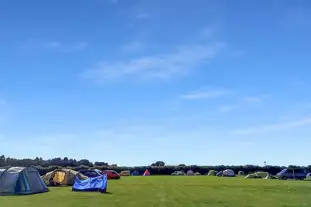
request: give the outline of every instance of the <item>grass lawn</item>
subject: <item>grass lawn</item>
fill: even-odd
[[[201,176],[186,177],[186,176],[175,177],[167,176],[153,176],[149,177],[125,177],[120,180],[109,180],[108,187],[109,194],[102,194],[95,192],[90,193],[78,192],[72,192],[70,187],[66,187],[50,188],[50,192],[42,194],[27,196],[14,196],[0,197],[0,207],[88,207],[118,206],[123,207],[128,206],[139,207],[166,206],[170,207],[174,206],[197,207],[201,206],[230,207],[276,207],[311,206],[311,182],[305,181],[254,180],[246,180],[242,178],[224,178]]]

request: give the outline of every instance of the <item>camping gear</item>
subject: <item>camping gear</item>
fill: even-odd
[[[223,175],[223,171],[219,171],[216,175],[217,177],[221,177]]]
[[[216,171],[214,170],[210,170],[207,175],[210,176],[216,176]]]
[[[171,174],[173,176],[183,176],[186,174],[182,171],[176,171]]]
[[[139,171],[135,170],[132,172],[132,176],[139,176],[139,174],[140,176]]]
[[[238,176],[245,176],[245,173],[243,171],[239,171],[238,174]]]
[[[88,177],[76,171],[70,169],[66,169],[62,168],[64,169],[57,169],[53,171],[46,174],[47,175],[42,176],[42,178],[47,185],[52,186],[72,186],[74,183],[77,175],[78,176],[84,180],[88,178]]]
[[[0,169],[0,195],[27,195],[31,194],[48,192],[48,188],[47,187],[41,178],[39,173],[36,168],[28,167],[11,167],[13,168],[5,169]]]
[[[304,180],[306,178],[307,174],[306,170],[302,168],[286,168],[288,169],[283,169],[282,171],[277,174],[277,177],[282,180],[291,179]]]
[[[143,175],[144,176],[150,176],[150,173],[148,169],[146,169]]]
[[[76,178],[72,188],[72,191],[98,191],[102,193],[105,193],[107,190],[107,186],[108,182],[107,175],[101,175],[101,176],[90,178],[89,178],[85,180],[81,180],[79,176],[76,176]]]
[[[131,174],[129,170],[125,170],[127,171],[121,171],[120,176],[130,176]]]
[[[224,169],[222,176],[225,177],[235,177],[235,175],[234,171],[230,169],[226,169],[225,171]]]
[[[262,178],[262,179],[266,178],[269,174],[270,173],[264,172],[256,172],[255,174],[257,178]]]
[[[187,176],[194,176],[195,174],[192,170],[188,170],[187,172]]]
[[[254,179],[259,178],[255,175],[257,174],[250,174],[246,176],[245,179]]]

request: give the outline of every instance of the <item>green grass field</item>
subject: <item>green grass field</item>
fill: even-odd
[[[249,207],[253,206],[264,207],[292,207],[311,206],[311,182],[305,181],[254,180],[246,180],[242,178],[222,178],[202,176],[190,177],[153,176],[149,177],[126,177],[119,180],[109,180],[108,187],[109,194],[101,194],[97,192],[88,193],[80,192],[72,192],[70,187],[66,187],[50,188],[50,192],[42,194],[27,196],[14,196],[0,197],[0,207],[81,207],[126,206],[140,207],[159,206],[183,206],[188,207],[193,206],[197,207],[201,206],[230,207]]]

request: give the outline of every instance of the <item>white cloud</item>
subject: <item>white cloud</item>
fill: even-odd
[[[21,44],[22,48],[29,49],[51,50],[54,50],[64,52],[75,52],[83,50],[87,48],[88,44],[87,42],[83,42],[65,43],[67,44],[57,41],[41,41],[30,39],[25,42]]]
[[[7,104],[7,103],[4,99],[0,99],[0,106],[6,106]]]
[[[183,75],[190,71],[189,70],[193,69],[197,66],[208,62],[216,57],[220,51],[226,47],[226,44],[222,42],[217,42],[217,43],[206,45],[196,44],[185,46],[180,47],[175,51],[170,53],[154,55],[137,58],[126,60],[122,60],[110,62],[101,62],[97,64],[97,68],[85,71],[82,75],[84,78],[93,79],[97,81],[102,82],[109,80],[114,80],[122,78],[127,76],[149,78],[166,79],[178,75]]]
[[[62,43],[54,41],[55,42],[45,42],[41,43],[46,47],[49,48],[59,48],[63,46]]]
[[[129,53],[134,53],[142,51],[144,49],[144,45],[140,42],[131,42],[123,46],[122,50],[121,48],[122,52]]]
[[[138,13],[134,15],[134,18],[139,19],[146,19],[150,17],[151,16],[147,13]]]
[[[250,97],[246,97],[245,96],[244,101],[249,102],[258,102],[262,100],[262,98],[258,97],[252,97],[248,96]]]
[[[284,130],[299,127],[304,126],[311,125],[311,117],[307,117],[288,122],[285,122],[268,125],[259,126],[251,128],[238,130],[234,130],[233,133],[235,134],[244,135],[248,135],[257,133],[261,133],[275,131]]]
[[[253,103],[259,102],[263,101],[268,98],[268,95],[260,95],[258,96],[245,96],[243,99],[244,102]]]
[[[74,43],[68,46],[64,47],[63,52],[68,52],[66,53],[81,51],[81,50],[85,50],[88,46],[88,43],[86,42],[76,42],[78,43]]]
[[[235,109],[236,107],[236,105],[223,105],[225,106],[221,106],[220,109],[221,112],[229,112]]]
[[[190,100],[197,99],[209,99],[216,98],[227,95],[229,91],[221,89],[217,89],[215,90],[201,90],[197,91],[182,95],[181,98],[186,99],[192,99]]]

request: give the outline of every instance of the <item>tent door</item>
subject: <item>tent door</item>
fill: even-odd
[[[64,172],[56,172],[54,176],[53,181],[60,184],[65,180],[65,177],[66,173]]]

